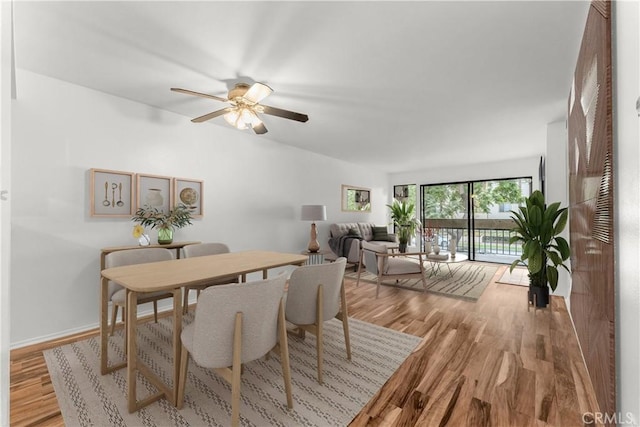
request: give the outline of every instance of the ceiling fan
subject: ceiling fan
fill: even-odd
[[[232,105],[190,120],[195,123],[203,122],[214,118],[223,115],[227,122],[238,129],[245,129],[250,128],[257,134],[263,134],[267,133],[267,129],[257,114],[266,114],[302,122],[308,122],[308,115],[260,104],[261,101],[274,91],[268,86],[261,83],[255,83],[251,86],[245,83],[236,83],[234,87],[228,93],[228,98],[221,97],[179,88],[171,88],[171,91],[179,92],[184,94],[202,97],[230,103]]]

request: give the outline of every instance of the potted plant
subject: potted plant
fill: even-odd
[[[140,223],[142,227],[150,226],[151,229],[158,228],[158,244],[170,244],[173,240],[173,233],[176,228],[179,229],[191,224],[192,215],[190,210],[185,204],[179,204],[167,213],[154,207],[146,205],[138,209],[132,219],[132,221]]]
[[[398,235],[399,247],[399,252],[406,252],[406,248],[411,237],[414,236],[421,226],[420,222],[415,217],[415,203],[410,202],[394,200],[393,204],[387,205],[390,209],[390,215],[393,223],[396,227],[396,231]]]
[[[520,212],[512,211],[512,218],[517,225],[511,231],[516,234],[510,238],[510,245],[519,241],[522,245],[522,256],[511,264],[510,272],[519,264],[525,265],[528,269],[530,282],[529,293],[529,303],[535,303],[539,307],[546,307],[549,301],[549,287],[555,291],[558,281],[558,266],[570,271],[564,263],[570,257],[570,249],[566,240],[559,236],[566,226],[568,215],[567,207],[560,209],[560,203],[556,202],[546,206],[544,196],[540,191],[534,191],[531,196],[525,199],[526,205],[518,207]]]

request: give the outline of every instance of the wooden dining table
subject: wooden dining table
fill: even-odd
[[[267,279],[269,269],[291,265],[302,265],[308,260],[306,255],[253,250],[149,263],[108,268],[101,271],[100,323],[101,369],[102,375],[127,367],[128,411],[133,412],[163,397],[175,406],[177,402],[177,387],[179,374],[182,324],[181,288],[188,285],[201,285],[216,279],[232,276],[246,277],[246,274],[262,271],[262,278]],[[138,323],[137,314],[137,294],[156,291],[173,291],[173,387],[167,385],[148,367],[142,363],[137,354],[136,329]],[[126,360],[109,365],[108,354],[108,340],[109,336],[108,319],[108,284],[111,280],[127,289],[126,312]],[[136,391],[136,380],[137,372],[143,374],[159,391],[138,401]]]

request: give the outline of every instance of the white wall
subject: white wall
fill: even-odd
[[[89,168],[100,168],[204,180],[204,219],[195,221],[193,226],[177,230],[174,240],[226,241],[232,250],[259,249],[296,252],[306,249],[311,224],[300,220],[300,206],[304,204],[326,204],[328,221],[319,225],[319,242],[326,248],[329,222],[369,220],[385,224],[388,193],[387,176],[368,169],[280,144],[260,136],[238,131],[224,125],[194,124],[184,117],[22,70],[17,71],[18,96],[13,109],[13,171],[11,297],[11,342],[14,347],[96,326],[98,318],[99,252],[101,247],[136,244],[131,234],[133,223],[127,219],[93,218],[89,216]],[[340,205],[342,183],[372,188],[372,214],[342,213]]]
[[[391,174],[390,179],[391,185],[412,184],[434,184],[450,182],[484,180],[531,176],[533,179],[533,189],[540,189],[538,177],[540,156],[536,157],[521,158],[503,162],[485,163],[479,164],[461,165],[453,167],[441,167],[429,164],[429,160],[425,158],[425,169],[423,170]]]
[[[616,251],[616,335],[617,399],[618,412],[625,417],[627,413],[633,414],[633,425],[640,423],[640,365],[637,358],[640,353],[640,254],[638,247],[640,242],[640,217],[639,213],[640,199],[640,120],[635,109],[635,103],[640,93],[640,8],[637,1],[615,1],[613,5],[613,72],[614,87],[613,100],[614,122],[615,174]]]
[[[549,203],[556,202],[560,202],[562,207],[567,207],[569,203],[568,176],[567,170],[568,162],[568,139],[566,120],[561,120],[547,125],[547,138],[545,162],[545,198]],[[553,294],[563,296],[570,313],[571,275],[565,270],[560,267],[559,272],[558,286]],[[569,227],[567,223],[567,226],[561,235],[569,242]],[[564,262],[570,267],[570,260]]]
[[[9,402],[10,380],[9,343],[10,341],[9,312],[10,308],[9,297],[10,223],[10,195],[6,194],[6,200],[0,200],[0,425],[9,425]],[[11,103],[12,67],[11,56],[12,52],[11,9],[11,2],[2,1],[0,5],[0,191],[6,191],[10,193],[11,150]]]

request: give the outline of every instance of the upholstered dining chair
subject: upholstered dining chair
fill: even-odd
[[[348,316],[345,291],[343,281],[346,263],[346,257],[340,257],[335,262],[331,263],[302,266],[295,269],[290,276],[286,300],[285,319],[297,327],[299,336],[304,338],[305,332],[309,332],[315,335],[317,339],[317,376],[319,384],[323,384],[323,323],[336,317],[342,321],[347,355],[348,360],[351,360],[351,353],[348,323]]]
[[[230,252],[229,247],[223,243],[202,243],[198,244],[186,245],[183,249],[184,258],[221,254]],[[183,314],[188,313],[188,303],[189,293],[192,289],[197,291],[197,296],[199,296],[201,291],[209,286],[222,284],[235,283],[239,281],[237,276],[231,276],[231,277],[219,279],[203,285],[186,286],[183,290]]]
[[[109,268],[130,265],[148,263],[162,261],[173,260],[174,256],[173,252],[164,248],[143,248],[139,249],[131,249],[113,252],[106,255],[105,260],[105,268]],[[118,311],[122,306],[122,320],[124,324],[124,316],[126,301],[126,289],[116,283],[109,281],[108,286],[108,294],[112,305],[111,336],[114,333]],[[154,320],[157,324],[157,301],[162,299],[174,297],[172,292],[160,291],[158,292],[142,293],[138,294],[138,304],[153,302]]]
[[[282,274],[274,278],[247,283],[212,286],[202,291],[196,308],[194,321],[183,329],[181,336],[182,345],[177,402],[178,409],[182,408],[184,400],[187,375],[189,354],[197,365],[211,369],[231,384],[231,402],[232,412],[231,425],[238,426],[240,417],[240,393],[242,365],[265,356],[271,351],[279,347],[288,408],[293,408],[286,327],[284,316],[283,294],[287,276]]]
[[[374,244],[363,241],[360,256],[356,286],[359,286],[363,264],[367,272],[375,275],[377,279],[376,299],[379,295],[380,284],[384,281],[389,280],[399,280],[415,278],[421,279],[425,292],[427,287],[424,268],[425,254],[420,252],[412,253],[390,252],[386,246]]]

